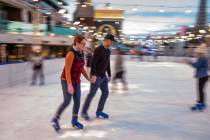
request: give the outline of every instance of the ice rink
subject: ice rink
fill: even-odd
[[[81,131],[71,127],[71,118],[73,101],[63,114],[60,123],[63,131],[59,134],[55,133],[51,126],[50,121],[59,105],[63,100],[60,82],[60,71],[54,74],[46,75],[46,86],[30,86],[30,82],[26,82],[10,88],[1,89],[0,100],[0,108],[1,112],[0,119],[0,140],[94,140],[98,139],[105,140],[210,140],[210,110],[209,106],[204,112],[191,112],[190,107],[195,103],[196,97],[196,82],[193,76],[193,70],[189,65],[167,62],[140,62],[134,59],[126,61],[126,77],[129,84],[129,88],[128,92],[120,90],[110,90],[110,94],[104,111],[110,114],[110,120],[95,119],[95,113],[96,107],[101,93],[99,90],[91,105],[89,112],[91,118],[91,122],[86,122],[80,118],[80,121],[84,123],[85,129]],[[82,105],[89,89],[89,83],[82,79]],[[209,81],[206,91],[210,94]],[[210,103],[210,97],[207,102]]]

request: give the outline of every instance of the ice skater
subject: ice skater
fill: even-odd
[[[82,118],[83,118],[88,121],[90,118],[88,114],[88,110],[92,100],[96,93],[99,87],[101,90],[102,94],[99,101],[96,113],[96,116],[99,117],[107,119],[109,118],[109,115],[104,112],[103,112],[106,101],[109,94],[108,83],[111,78],[110,59],[110,55],[111,53],[109,49],[112,45],[113,41],[115,41],[114,36],[110,34],[107,34],[104,39],[103,44],[97,47],[94,52],[92,60],[91,69],[91,84],[89,93],[87,96],[82,109]],[[108,75],[108,77],[107,78],[106,71]]]
[[[44,58],[41,53],[41,50],[36,50],[35,52],[34,50],[32,57],[31,55],[32,70],[33,70],[32,79],[31,85],[35,85],[37,80],[37,77],[40,77],[40,81],[39,85],[44,85],[45,81],[44,83],[44,63],[43,65]]]
[[[201,111],[205,109],[206,107],[206,99],[204,90],[208,80],[208,61],[205,55],[205,49],[202,49],[202,47],[199,47],[195,49],[195,55],[197,59],[196,62],[188,61],[186,62],[196,69],[195,77],[197,80],[197,89],[198,97],[197,102],[193,107],[192,105],[191,110],[196,111],[194,110],[199,110]]]
[[[61,82],[63,93],[64,100],[62,104],[59,107],[51,122],[54,129],[58,132],[59,132],[61,128],[60,129],[59,120],[61,115],[64,110],[69,104],[71,100],[72,97],[74,101],[73,109],[72,118],[71,122],[73,127],[80,129],[83,129],[83,124],[81,124],[78,120],[78,114],[80,106],[81,90],[80,80],[81,74],[88,80],[89,80],[89,78],[84,67],[85,64],[83,51],[85,46],[86,41],[84,37],[80,35],[79,35],[75,37],[74,41],[73,46],[67,54],[65,60],[65,65],[63,71],[61,75]]]
[[[114,68],[115,66],[115,73],[114,77],[112,81],[112,89],[114,90],[118,89],[116,87],[116,80],[119,80],[117,79],[121,80],[121,81],[123,85],[123,90],[128,90],[127,81],[126,83],[125,74],[124,61],[121,50],[118,48],[116,50],[116,58]]]

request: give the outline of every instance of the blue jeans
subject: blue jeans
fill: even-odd
[[[73,84],[74,92],[74,94],[72,95],[68,93],[68,88],[67,81],[63,80],[61,80],[61,82],[63,93],[64,100],[62,104],[59,107],[56,113],[56,117],[59,118],[60,118],[60,116],[62,113],[70,103],[72,96],[74,101],[73,109],[73,113],[72,115],[77,118],[78,116],[78,114],[80,106],[81,91],[81,87],[80,84]]]
[[[108,80],[106,76],[102,77],[97,76],[96,81],[95,83],[91,83],[90,91],[86,98],[85,103],[84,103],[82,112],[83,114],[87,114],[87,112],[89,108],[90,104],[98,89],[99,87],[101,90],[102,94],[99,101],[97,109],[97,112],[103,111],[105,103],[108,97],[109,93],[108,84]]]

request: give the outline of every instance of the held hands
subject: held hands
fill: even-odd
[[[95,83],[96,81],[96,75],[92,75],[91,79],[90,80],[91,83]],[[111,77],[108,77],[108,81],[112,80],[111,79]]]
[[[91,78],[91,83],[95,83],[96,81],[96,75],[93,75]]]
[[[95,83],[96,81],[96,77],[97,79],[96,75],[94,75],[92,76],[90,81],[92,82],[90,83]],[[111,79],[111,77],[108,77],[108,81],[112,80]]]
[[[91,81],[90,77],[87,77],[86,80],[90,82]]]
[[[68,84],[68,93],[72,95],[74,94],[74,89],[72,85],[73,84]]]

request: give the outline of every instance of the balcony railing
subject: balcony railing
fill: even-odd
[[[34,31],[34,29],[33,24],[26,23],[13,21],[0,20],[0,32],[9,33],[25,34],[29,34],[33,35]],[[38,27],[40,34],[44,36],[50,34],[54,34],[56,36],[74,36],[80,33],[79,32],[78,30],[71,29],[67,27],[57,26],[52,26],[45,24],[39,24]]]

